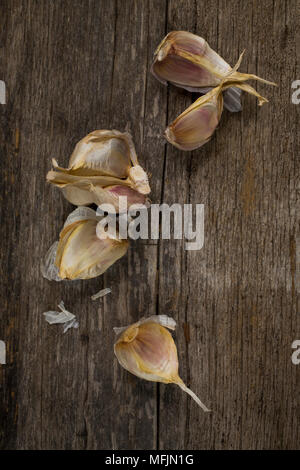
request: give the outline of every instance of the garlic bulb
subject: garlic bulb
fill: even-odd
[[[60,235],[58,245],[55,247],[56,251],[55,264],[56,270],[54,270],[47,257],[43,271],[43,276],[51,280],[74,279],[87,279],[97,277],[103,273],[120,258],[125,255],[128,248],[128,241],[117,238],[112,238],[106,233],[106,238],[100,239],[97,235],[102,229],[103,233],[105,229],[97,225],[101,218],[96,216],[96,212],[90,208],[84,207],[79,207],[68,216]]]
[[[165,131],[165,137],[169,142],[178,148],[186,151],[195,149],[200,147],[209,141],[212,135],[218,126],[223,110],[223,97],[222,92],[233,85],[257,97],[259,101],[260,106],[269,100],[260,95],[256,90],[249,85],[245,83],[246,79],[245,74],[238,74],[237,70],[241,62],[243,54],[242,53],[235,67],[224,77],[219,85],[205,95],[200,97],[170,124]]]
[[[133,374],[143,379],[156,382],[173,383],[178,385],[195,400],[200,407],[205,411],[210,411],[200,400],[184,383],[178,374],[178,362],[177,349],[173,339],[167,328],[174,330],[176,326],[176,322],[171,318],[165,315],[160,315],[141,319],[140,321],[124,328],[115,328],[115,331],[118,336],[114,346],[114,352],[121,366]]]
[[[160,81],[165,84],[168,82],[192,92],[206,93],[213,87],[217,87],[228,74],[232,70],[229,64],[213,50],[203,38],[186,31],[173,31],[168,34],[159,45],[155,53],[154,60],[151,70],[153,75]],[[230,87],[224,94],[224,106],[232,112],[241,110],[240,97],[240,89],[234,87]],[[267,83],[271,83],[254,75],[237,73],[231,78],[240,79],[255,79]]]
[[[59,167],[56,160],[52,160],[54,170],[47,173],[47,181],[60,188],[68,201],[75,205],[83,205],[109,203],[118,211],[119,207],[119,195],[127,196],[129,204],[146,204],[146,195],[150,193],[150,188],[147,174],[139,164],[132,139],[130,134],[112,130],[96,130],[88,135],[78,142],[70,159],[68,168]]]

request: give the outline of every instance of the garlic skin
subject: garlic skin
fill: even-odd
[[[116,238],[109,238],[101,239],[97,237],[98,223],[100,218],[96,216],[96,212],[89,208],[79,207],[69,216],[61,232],[57,248],[55,263],[60,279],[68,279],[72,280],[79,279],[88,279],[96,277],[103,273],[127,252],[128,246],[128,241]]]
[[[47,181],[61,189],[66,199],[73,204],[80,206],[93,204],[112,203],[118,211],[118,205],[116,201],[116,187],[123,187],[126,194],[132,203],[146,203],[146,195],[150,193],[150,188],[147,174],[139,164],[133,142],[129,133],[124,133],[114,130],[96,130],[88,135],[78,142],[70,158],[68,168],[63,168],[58,165],[55,159],[52,160],[54,170],[47,173]]]
[[[143,318],[139,321],[127,327],[115,329],[118,335],[114,347],[114,352],[121,366],[138,377],[149,381],[178,384],[186,393],[192,396],[199,406],[205,411],[209,411],[208,409],[192,391],[188,389],[178,374],[178,363],[177,348],[171,335],[166,328],[175,330],[176,322],[165,315],[147,317]]]

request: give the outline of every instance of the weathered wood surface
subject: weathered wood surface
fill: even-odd
[[[7,364],[0,366],[1,417],[0,449],[290,449],[299,447],[299,368],[291,363],[291,344],[300,334],[297,312],[297,190],[299,139],[297,120],[300,108],[291,103],[291,83],[299,77],[299,32],[299,3],[295,0],[234,1],[198,0],[66,0],[62,1],[2,0],[0,6],[0,77],[7,85],[7,105],[0,105],[1,197],[1,300],[0,338],[7,344]],[[44,183],[53,156],[65,165],[76,142],[95,128],[131,129],[143,167],[152,174],[152,202],[205,203],[205,245],[201,251],[186,252],[182,240],[132,243],[128,254],[101,278],[85,282],[51,283],[41,278],[39,266],[41,258],[54,241],[71,207],[59,192]],[[205,37],[211,46],[233,65],[244,47],[247,51],[241,68],[278,82],[278,89],[260,85],[256,86],[271,102],[260,109],[253,97],[244,96],[244,112],[234,115],[225,111],[217,133],[207,146],[188,154],[166,145],[162,135],[165,125],[186,108],[196,96],[173,87],[165,88],[148,73],[154,49],[169,30],[186,29]],[[141,381],[120,368],[113,354],[113,327],[130,323],[142,316],[158,313],[172,314],[179,324],[175,335],[180,358],[180,375],[213,411],[206,415],[179,388]],[[63,335],[60,327],[47,325],[41,313],[54,307],[61,299],[80,318],[80,328]],[[92,302],[89,297],[103,286],[110,286],[114,293],[99,302]]]

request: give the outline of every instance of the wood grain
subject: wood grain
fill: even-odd
[[[291,103],[291,83],[299,77],[299,1],[276,1],[200,0],[40,0],[3,0],[0,4],[0,79],[6,81],[7,105],[0,105],[1,299],[0,339],[7,343],[7,365],[0,365],[0,449],[299,449],[299,368],[291,363],[291,343],[300,336],[298,252],[299,248],[298,185],[299,177],[299,107]],[[128,254],[100,278],[84,282],[50,283],[40,276],[40,260],[57,236],[72,206],[44,181],[53,156],[65,166],[76,142],[93,129],[130,129],[141,163],[151,175],[152,202],[205,204],[205,244],[201,251],[184,251],[184,240],[132,241]],[[153,52],[166,33],[174,29],[189,30],[202,36],[232,65],[245,47],[246,51],[241,69],[278,82],[278,89],[257,84],[257,88],[271,102],[259,109],[253,96],[243,96],[243,113],[231,114],[225,111],[216,134],[209,143],[195,152],[182,152],[166,144],[162,136],[164,128],[197,97],[174,87],[164,87],[149,73]],[[180,361],[180,375],[213,411],[206,415],[178,387],[141,381],[120,368],[113,354],[113,329],[154,313],[173,315],[179,325],[175,335]],[[48,326],[41,313],[55,307],[61,299],[79,317],[80,327],[63,335],[60,326]],[[112,287],[112,294],[94,303],[89,297],[103,287]]]

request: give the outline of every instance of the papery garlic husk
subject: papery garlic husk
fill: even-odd
[[[96,277],[102,274],[113,264],[127,252],[128,246],[128,241],[117,238],[119,237],[112,238],[107,235],[105,239],[98,238],[97,234],[101,228],[97,227],[98,223],[101,218],[96,216],[96,212],[89,208],[79,207],[69,216],[60,234],[59,242],[57,248],[55,263],[59,271],[58,272],[60,278],[73,280],[78,279],[87,279]]]
[[[178,374],[178,362],[177,349],[173,339],[167,328],[174,330],[176,326],[176,322],[171,318],[165,315],[156,315],[148,318],[144,318],[128,327],[122,328],[115,328],[117,339],[114,345],[114,352],[121,366],[138,377],[150,381],[177,384],[196,401],[199,406],[205,411],[210,411],[200,400],[184,383]]]
[[[160,81],[165,84],[168,82],[192,92],[206,93],[212,88],[219,85],[232,69],[230,65],[212,49],[204,39],[196,35],[186,31],[172,31],[165,37],[156,50],[151,70],[153,75]],[[240,96],[241,89],[234,87],[229,87],[224,94],[224,106],[232,112],[241,111]],[[272,82],[269,82],[252,74],[243,74],[237,71],[231,79],[242,80],[255,79],[269,84],[276,85]]]
[[[244,78],[237,78],[236,71],[240,64],[243,54],[242,53],[236,65],[221,82],[218,86],[205,95],[200,97],[170,124],[165,131],[165,136],[168,141],[179,149],[190,151],[198,148],[208,142],[219,124],[223,109],[223,96],[222,92],[234,85],[239,88],[257,97],[259,101],[260,106],[269,100],[260,95],[254,88],[244,82]]]
[[[52,160],[54,170],[47,173],[47,181],[60,188],[67,200],[75,205],[88,205],[94,203],[98,205],[109,202],[116,205],[114,200],[117,192],[116,188],[124,187],[123,192],[127,194],[132,203],[146,203],[146,195],[150,193],[150,188],[147,174],[139,164],[133,142],[129,133],[124,133],[114,130],[97,130],[84,137],[76,146],[70,159],[68,168],[59,167],[56,160]]]

